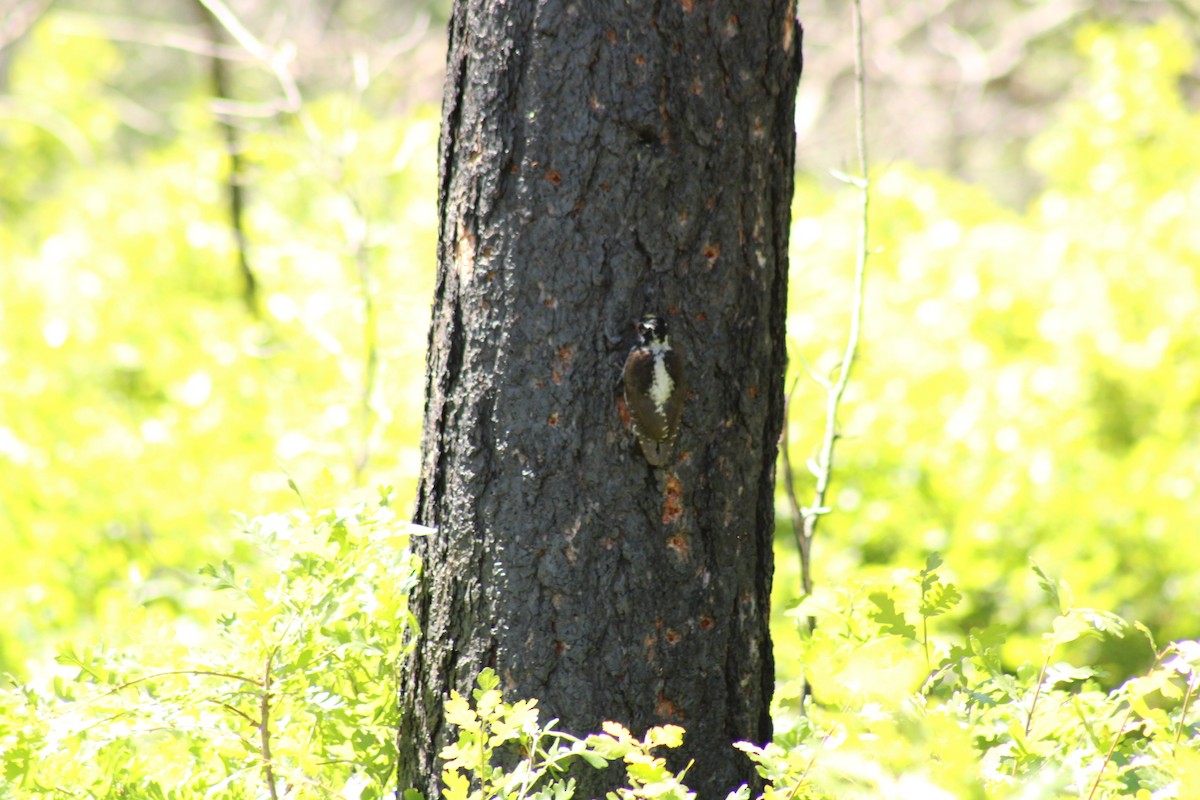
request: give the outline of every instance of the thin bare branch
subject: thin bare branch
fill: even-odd
[[[262,689],[260,700],[260,723],[258,728],[260,736],[260,753],[262,760],[263,775],[271,800],[278,800],[276,784],[272,760],[270,741],[271,679],[272,661],[278,649],[273,649],[268,655],[265,662],[261,683]]]
[[[793,382],[786,395],[784,407],[784,420],[781,445],[784,481],[793,523],[793,531],[800,556],[802,583],[806,583],[807,565],[808,567],[807,544],[803,532],[803,516],[796,489],[796,483],[790,457],[790,444],[789,421],[791,417],[791,407],[799,381],[798,377]]]
[[[860,191],[859,223],[851,322],[844,353],[836,372],[837,378],[827,383],[825,427],[820,448],[813,470],[816,480],[812,504],[802,508],[794,498],[794,478],[785,449],[784,471],[794,515],[799,517],[801,531],[796,535],[801,559],[801,581],[804,594],[809,595],[813,591],[811,549],[820,518],[828,513],[827,498],[833,472],[836,442],[840,437],[838,419],[839,409],[849,383],[861,336],[864,302],[865,279],[869,250],[869,202],[870,198],[869,165],[866,136],[865,69],[863,49],[863,30],[861,0],[853,0],[855,64],[856,138],[858,161],[858,176],[846,176],[846,181]]]
[[[164,48],[192,54],[235,62],[249,62],[253,58],[241,47],[214,43],[211,39],[193,34],[191,28],[182,25],[108,14],[94,14],[58,8],[55,13],[55,25],[66,34],[89,37],[99,35],[109,40]]]
[[[275,77],[284,93],[286,110],[293,113],[299,113],[302,109],[302,100],[298,85],[290,69],[290,64],[295,55],[295,47],[283,47],[277,50],[271,50],[249,31],[226,4],[220,0],[197,0],[209,11],[236,42],[248,53],[267,67]]]

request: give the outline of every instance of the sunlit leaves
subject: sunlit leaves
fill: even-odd
[[[1030,557],[1071,583],[1080,607],[1116,609],[1141,620],[1162,639],[1189,636],[1200,624],[1200,610],[1184,599],[1200,591],[1200,551],[1188,547],[1200,477],[1200,359],[1200,329],[1193,323],[1200,303],[1200,229],[1194,220],[1200,186],[1200,115],[1180,90],[1179,73],[1195,63],[1194,41],[1178,26],[1165,23],[1150,28],[1087,27],[1078,42],[1092,62],[1076,100],[1066,102],[1029,154],[1048,179],[1044,190],[1024,209],[1005,208],[983,189],[897,163],[872,176],[873,253],[861,355],[844,409],[826,539],[816,544],[816,584],[882,576],[899,564],[920,564],[931,550],[943,553],[960,597],[926,592],[924,610],[944,628],[995,620],[1011,628],[1001,656],[1011,667],[1038,658],[1051,615],[1026,567]],[[832,194],[801,178],[794,207],[789,327],[792,371],[799,387],[791,405],[791,462],[800,465],[816,451],[822,389],[803,370],[826,376],[840,357],[851,281],[844,254],[852,251],[854,193]],[[1063,645],[1094,659],[1110,688],[1143,665],[1144,654],[1134,642],[1088,635]],[[774,584],[781,603],[799,594],[788,555]]]
[[[246,524],[248,541],[273,568],[266,578],[239,575],[228,563],[206,569],[213,606],[224,610],[220,624],[210,631],[191,631],[179,625],[140,630],[144,639],[137,648],[121,651],[103,647],[63,648],[58,658],[60,673],[2,697],[18,715],[8,737],[0,727],[0,753],[17,785],[30,788],[49,783],[104,792],[151,780],[172,797],[262,796],[268,785],[295,787],[298,797],[328,796],[352,786],[357,798],[381,798],[392,779],[395,755],[397,668],[413,632],[406,599],[418,567],[406,549],[408,536],[422,532],[395,519],[385,503],[250,519]]]
[[[225,536],[230,508],[255,515],[291,505],[290,485],[315,506],[333,504],[383,473],[411,497],[421,410],[425,316],[432,284],[436,113],[421,106],[402,116],[374,111],[352,96],[314,98],[306,111],[315,125],[255,124],[242,140],[250,262],[266,300],[264,320],[245,312],[225,198],[228,160],[204,89],[182,74],[156,137],[121,127],[133,104],[110,87],[122,84],[122,52],[83,17],[49,11],[12,52],[7,95],[0,102],[0,217],[0,368],[0,538],[22,554],[1,567],[0,667],[22,673],[29,658],[45,657],[63,631],[117,638],[130,632],[123,621],[138,604],[204,619],[192,565],[212,560],[238,564],[244,555]],[[374,348],[374,373],[368,377],[368,345]]]
[[[1039,661],[1006,668],[1001,655],[1013,631],[1000,625],[971,629],[965,636],[935,627],[958,588],[943,577],[940,555],[933,554],[922,569],[818,591],[794,612],[800,623],[815,615],[816,629],[801,636],[807,694],[788,687],[779,701],[777,747],[743,747],[773,784],[764,797],[846,798],[900,796],[910,786],[918,797],[1047,798],[1137,796],[1180,799],[1188,768],[1179,754],[1192,752],[1199,744],[1193,699],[1200,686],[1196,660],[1200,653],[1194,641],[1181,641],[1149,654],[1146,638],[1127,636],[1132,626],[1113,613],[1076,606],[1069,584],[1040,568],[1030,573],[1046,589],[1044,603],[1054,613],[1040,639]],[[1093,665],[1063,657],[1081,637],[1106,642],[1129,640],[1154,660],[1141,674],[1109,690],[1101,686],[1107,676]],[[899,666],[908,663],[918,668],[915,681],[906,681]],[[796,715],[794,705],[801,697],[803,716]]]

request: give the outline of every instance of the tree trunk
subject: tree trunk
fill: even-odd
[[[437,754],[447,741],[442,702],[450,689],[467,690],[483,667],[496,668],[508,699],[538,697],[543,719],[558,717],[561,729],[584,734],[611,718],[635,730],[670,722],[686,727],[685,746],[671,758],[677,767],[695,759],[687,781],[705,799],[753,779],[749,764],[730,742],[769,740],[773,666],[768,627],[772,558],[774,464],[782,421],[788,238],[794,155],[793,113],[801,44],[792,0],[628,2],[605,0],[457,0],[453,11],[440,147],[439,270],[429,340],[423,458],[416,519],[438,533],[413,542],[426,568],[412,603],[423,632],[407,668],[401,731],[401,788],[414,784],[432,798],[439,793]],[[672,344],[684,351],[689,392],[673,457],[662,470],[647,465],[628,426],[618,382],[638,317],[658,311],[670,322]],[[624,776],[585,770],[578,797],[593,797]]]

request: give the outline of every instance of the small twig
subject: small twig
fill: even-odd
[[[1034,714],[1042,692],[1042,688],[1048,668],[1049,661],[1054,650],[1047,654],[1040,669],[1034,695],[1030,706],[1024,730],[1026,738],[1030,735]]]
[[[1131,703],[1116,732],[1090,790],[1087,796],[1087,800],[1092,800],[1101,782],[1103,775],[1108,763],[1110,763],[1116,747],[1134,710]]]
[[[188,26],[155,22],[146,19],[123,17],[113,14],[100,15],[57,8],[55,13],[56,27],[69,35],[89,37],[99,36],[113,41],[165,48],[208,58],[216,57],[235,62],[249,62],[253,58],[240,46],[213,43],[211,39],[194,35]]]
[[[929,616],[922,614],[922,635],[925,661],[927,670],[931,669],[930,653],[928,627]]]
[[[260,700],[260,722],[259,726],[260,740],[260,753],[263,764],[263,774],[271,800],[278,800],[270,746],[270,728],[269,724],[270,712],[271,674],[272,661],[276,650],[272,650],[267,656],[264,667],[262,682],[262,692]]]
[[[790,457],[790,436],[787,422],[790,418],[791,406],[798,383],[796,378],[786,394],[784,408],[784,422],[781,445],[782,455],[782,466],[786,491],[793,522],[793,530],[800,558],[800,565],[803,585],[810,585],[807,573],[808,561],[807,542],[803,534],[803,517],[800,503],[796,491]]]
[[[315,125],[304,111],[300,89],[290,69],[290,64],[295,55],[295,48],[288,45],[273,52],[247,29],[223,0],[198,0],[216,19],[229,34],[248,54],[261,63],[270,71],[278,83],[284,95],[283,111],[295,114],[311,139],[318,139],[318,134]]]
[[[791,463],[785,459],[784,468],[794,515],[798,513],[801,531],[797,536],[802,563],[801,572],[802,589],[805,595],[811,595],[813,588],[811,573],[811,546],[821,516],[828,512],[826,501],[833,472],[835,445],[840,436],[838,428],[838,411],[848,385],[860,340],[863,315],[865,279],[869,248],[868,229],[870,189],[868,176],[869,164],[866,136],[865,73],[861,0],[853,0],[853,11],[855,55],[856,139],[859,175],[849,181],[860,190],[859,225],[851,324],[842,360],[837,370],[837,380],[828,382],[826,400],[826,422],[821,446],[813,470],[816,480],[813,503],[805,509],[793,499]]]
[[[1175,735],[1172,746],[1172,757],[1177,756],[1181,736],[1189,705],[1194,696],[1199,682],[1195,673],[1191,672],[1189,667],[1189,673],[1185,680],[1187,688],[1181,706],[1179,714],[1179,723],[1176,727]]]
[[[818,755],[815,751],[812,757],[811,757],[801,773],[798,777],[796,783],[785,800],[793,800],[805,782],[809,773],[817,760]],[[822,745],[827,745],[831,735],[827,734],[822,738]]]
[[[372,401],[378,377],[379,367],[377,316],[369,258],[369,223],[364,209],[352,192],[349,198],[361,223],[353,234],[351,242],[353,256],[364,304],[364,338],[365,360],[360,402],[360,412],[361,440],[360,451],[354,462],[355,485],[360,487],[371,456],[371,438],[374,416]]]
[[[251,715],[227,702],[213,698],[207,698],[205,702],[213,703],[223,708],[230,713],[243,718],[257,731],[260,726],[259,720],[254,719]],[[243,738],[239,737],[243,741],[247,741]]]
[[[238,674],[219,671],[196,669],[181,669],[157,672],[132,679],[113,688],[103,696],[111,696],[140,683],[165,677],[185,675],[191,676],[218,677],[255,685],[259,682],[252,678]],[[95,677],[95,672],[83,668]]]

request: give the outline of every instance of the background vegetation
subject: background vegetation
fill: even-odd
[[[387,791],[392,669],[405,641],[404,592],[413,567],[403,555],[420,425],[425,328],[434,265],[436,93],[422,77],[437,60],[439,10],[413,7],[385,46],[355,38],[390,17],[364,3],[277,17],[252,7],[243,16],[251,42],[226,39],[242,101],[214,105],[201,26],[188,19],[130,26],[117,5],[100,15],[24,4],[4,18],[0,71],[0,537],[0,671],[10,674],[0,706],[1,798],[57,791],[75,796],[380,796]],[[1017,156],[1001,122],[971,145],[962,169],[878,143],[865,339],[845,410],[831,512],[816,541],[816,593],[801,599],[793,536],[781,494],[776,596],[777,744],[753,753],[781,797],[1186,797],[1199,795],[1200,551],[1193,547],[1200,476],[1200,130],[1196,18],[1178,4],[1138,20],[1063,18],[1027,41],[1023,59],[978,84],[980,104],[1025,112]],[[823,423],[819,383],[840,356],[849,304],[856,202],[808,152],[794,206],[791,334],[795,385],[789,435],[801,487]],[[531,710],[483,685],[452,720],[478,748],[450,762],[464,791],[492,786],[492,796],[554,796],[553,770],[490,774],[486,755],[509,740],[553,758],[625,762],[632,796],[684,796],[650,751],[678,734],[575,741],[553,735]],[[219,119],[236,123],[249,262],[259,284],[259,315],[247,310],[226,197],[231,164]],[[1028,79],[1030,63],[1062,90],[1024,106],[996,98]],[[986,55],[998,53],[1022,7],[998,5],[996,28],[975,38]],[[835,93],[839,77],[810,52],[806,81]],[[972,22],[952,3],[941,19],[952,34]],[[316,18],[340,20],[314,56]],[[889,54],[878,48],[868,69],[882,74]],[[837,106],[815,149],[829,148]],[[1001,155],[988,163],[979,150],[991,139]],[[881,13],[868,32],[902,23]],[[894,109],[880,127],[904,129]]]

